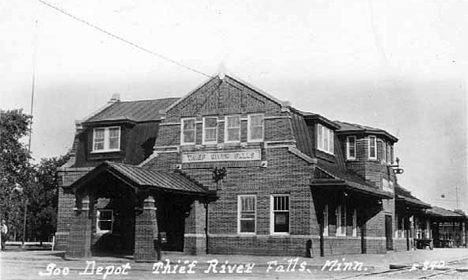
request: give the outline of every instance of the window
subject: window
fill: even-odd
[[[264,133],[264,118],[263,114],[257,114],[253,115],[249,115],[248,118],[248,141],[251,142],[256,142],[263,141]]]
[[[236,142],[240,142],[240,116],[226,116],[225,121],[225,142],[228,143]]]
[[[187,144],[195,144],[196,132],[196,119],[194,118],[189,118],[187,119],[182,119],[182,126],[181,139],[181,143],[182,145]]]
[[[354,136],[348,136],[347,139],[347,159],[350,160],[355,160],[356,158],[356,137]]]
[[[357,236],[357,210],[358,209],[354,208],[352,216],[352,236],[355,237]]]
[[[118,151],[120,148],[120,127],[107,127],[105,128],[95,128],[93,132],[93,152],[108,151]]]
[[[369,159],[377,159],[376,142],[376,137],[374,136],[369,136]]]
[[[336,232],[336,236],[346,236],[346,205],[344,204],[342,205],[338,205],[336,209],[337,225]]]
[[[238,197],[238,233],[256,233],[256,195],[242,195]]]
[[[387,145],[387,163],[392,164],[392,160],[391,151],[392,147],[391,145]]]
[[[324,217],[323,224],[324,224],[323,231],[323,236],[328,236],[329,232],[328,230],[329,222],[329,214],[328,210],[329,208],[327,204],[326,206],[325,204],[323,213]]]
[[[99,233],[103,233],[112,232],[113,224],[113,210],[106,209],[102,209],[97,211],[96,228],[96,232]]]
[[[204,144],[211,143],[217,143],[217,133],[218,129],[217,124],[217,117],[207,117],[203,118],[203,142]]]
[[[382,160],[383,162],[387,162],[387,143],[384,141],[382,141]]]
[[[289,233],[289,195],[274,195],[271,200],[272,204],[271,206],[272,212],[272,233]]]
[[[318,149],[331,154],[334,154],[334,134],[333,130],[327,128],[320,124],[317,124],[317,147]]]

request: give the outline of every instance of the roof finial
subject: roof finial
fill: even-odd
[[[224,79],[226,70],[226,66],[224,62],[221,62],[218,68],[218,77],[222,80]]]
[[[110,103],[120,102],[120,94],[118,93],[114,93],[111,98],[109,102]]]

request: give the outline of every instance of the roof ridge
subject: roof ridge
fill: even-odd
[[[115,104],[122,103],[126,103],[141,102],[156,101],[172,99],[180,99],[180,97],[166,97],[164,98],[149,99],[133,100],[120,101],[113,103]]]

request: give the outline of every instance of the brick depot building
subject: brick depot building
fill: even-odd
[[[398,138],[381,129],[329,120],[321,115],[300,111],[236,78],[224,74],[210,79],[184,97],[128,102],[112,99],[106,106],[77,124],[71,160],[62,168],[56,243],[58,249],[66,250],[68,258],[104,254],[133,254],[136,261],[155,260],[159,249],[181,251],[190,254],[243,254],[309,256],[366,253],[384,253],[388,250],[409,250],[413,243],[413,216],[422,214],[429,207],[398,185],[394,174],[393,147]]]

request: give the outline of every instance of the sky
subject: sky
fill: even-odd
[[[33,70],[35,65],[34,103],[31,150],[35,159],[65,154],[72,144],[76,120],[82,119],[105,104],[114,93],[119,93],[122,100],[136,100],[183,96],[206,80],[206,75],[215,75],[222,69],[282,100],[289,101],[298,109],[321,114],[328,118],[382,128],[399,138],[395,148],[405,173],[398,177],[399,183],[425,202],[451,209],[458,207],[468,212],[467,159],[467,143],[468,31],[468,0],[368,0],[345,1],[327,0],[285,1],[263,0],[236,1],[212,0],[130,1],[126,0],[78,1],[67,0],[46,2],[152,52],[148,53],[101,32],[36,0],[15,1],[3,0],[0,4],[0,108],[4,110],[23,108],[25,112],[30,113]],[[185,68],[165,60],[161,56],[182,64]]]

